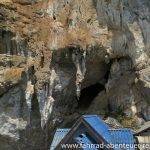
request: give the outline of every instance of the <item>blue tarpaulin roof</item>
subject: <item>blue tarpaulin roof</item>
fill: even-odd
[[[134,146],[131,144],[134,144],[134,140],[132,132],[130,129],[122,129],[118,130],[112,129],[110,130],[108,130],[110,136],[115,140],[115,144],[127,144],[125,145],[129,144],[130,146],[130,148],[126,148],[126,150],[133,150],[135,149],[131,147]]]
[[[122,129],[118,130],[112,129],[108,131],[112,137],[113,138],[115,139],[115,143],[119,143],[130,144],[134,143],[134,139],[132,133],[130,129]]]
[[[56,132],[52,145],[53,149],[49,149],[51,150],[55,149],[53,148],[55,147],[61,143],[65,144],[66,143],[71,142],[71,139],[75,139],[78,144],[81,143],[89,144],[92,143],[91,139],[95,140],[94,141],[93,144],[97,144],[95,143],[99,144],[104,142],[104,144],[134,144],[133,134],[132,133],[130,129],[122,129],[118,130],[112,129],[102,120],[96,115],[85,115],[79,120],[78,120],[70,130],[69,132],[69,129],[62,129],[63,131],[63,133],[60,129],[56,131]],[[122,148],[125,150],[134,150],[134,148]],[[114,147],[116,148],[111,148],[115,150],[120,150],[120,148]],[[85,150],[89,150],[87,149],[82,149]],[[59,147],[60,146],[56,147],[59,148]],[[95,150],[97,149],[92,149]],[[64,140],[61,140],[62,139]],[[96,143],[95,142],[96,140]]]
[[[101,134],[105,133],[108,129],[110,129],[108,125],[104,123],[104,121],[100,119],[97,115],[84,115],[83,118],[91,127]]]
[[[129,129],[119,129],[121,130],[110,129],[110,127],[96,115],[90,115],[88,116],[83,116],[83,119],[86,120],[86,121],[95,131],[97,133],[104,138],[104,140],[108,142],[110,144],[130,144],[131,147],[133,143],[134,145],[134,141],[132,131]],[[115,150],[119,150],[121,148],[114,148]],[[130,149],[131,150],[134,150],[134,148],[130,148]],[[129,150],[127,148],[124,150]]]
[[[105,121],[103,121],[96,115],[89,115],[87,116],[83,116],[83,118],[90,126],[94,131],[98,134],[108,143],[115,143],[114,139],[110,136],[108,130],[110,129],[108,125],[103,122]]]
[[[54,150],[56,147],[65,136],[66,136],[70,129],[57,129],[53,139],[53,141],[51,145],[50,150]]]

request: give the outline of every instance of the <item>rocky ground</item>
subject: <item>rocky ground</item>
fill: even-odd
[[[134,129],[138,128],[145,122],[150,120],[150,69],[149,65],[150,49],[150,0],[0,0],[0,150],[48,150],[54,133],[57,127],[70,127],[75,120],[83,114],[96,114],[104,118],[111,117],[115,118],[120,126],[129,127]]]

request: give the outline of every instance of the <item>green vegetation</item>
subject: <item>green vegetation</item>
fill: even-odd
[[[122,106],[118,107],[115,118],[124,126],[122,127],[129,128],[134,128],[134,127],[136,124],[135,119],[131,118],[126,116],[123,110],[125,110],[121,107]]]

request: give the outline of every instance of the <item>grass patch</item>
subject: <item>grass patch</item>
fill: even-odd
[[[124,110],[121,106],[119,107],[118,108],[116,112],[115,118],[123,125],[123,127],[127,128],[131,128],[134,129],[134,128],[136,124],[136,123],[135,119],[127,117],[124,112],[123,110]]]

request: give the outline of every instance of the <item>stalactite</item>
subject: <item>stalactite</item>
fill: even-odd
[[[77,70],[76,73],[76,93],[77,99],[79,99],[81,90],[81,84],[84,79],[84,78],[86,71],[86,50],[81,49],[77,48],[76,50],[75,48],[72,54],[72,59],[75,65]]]

